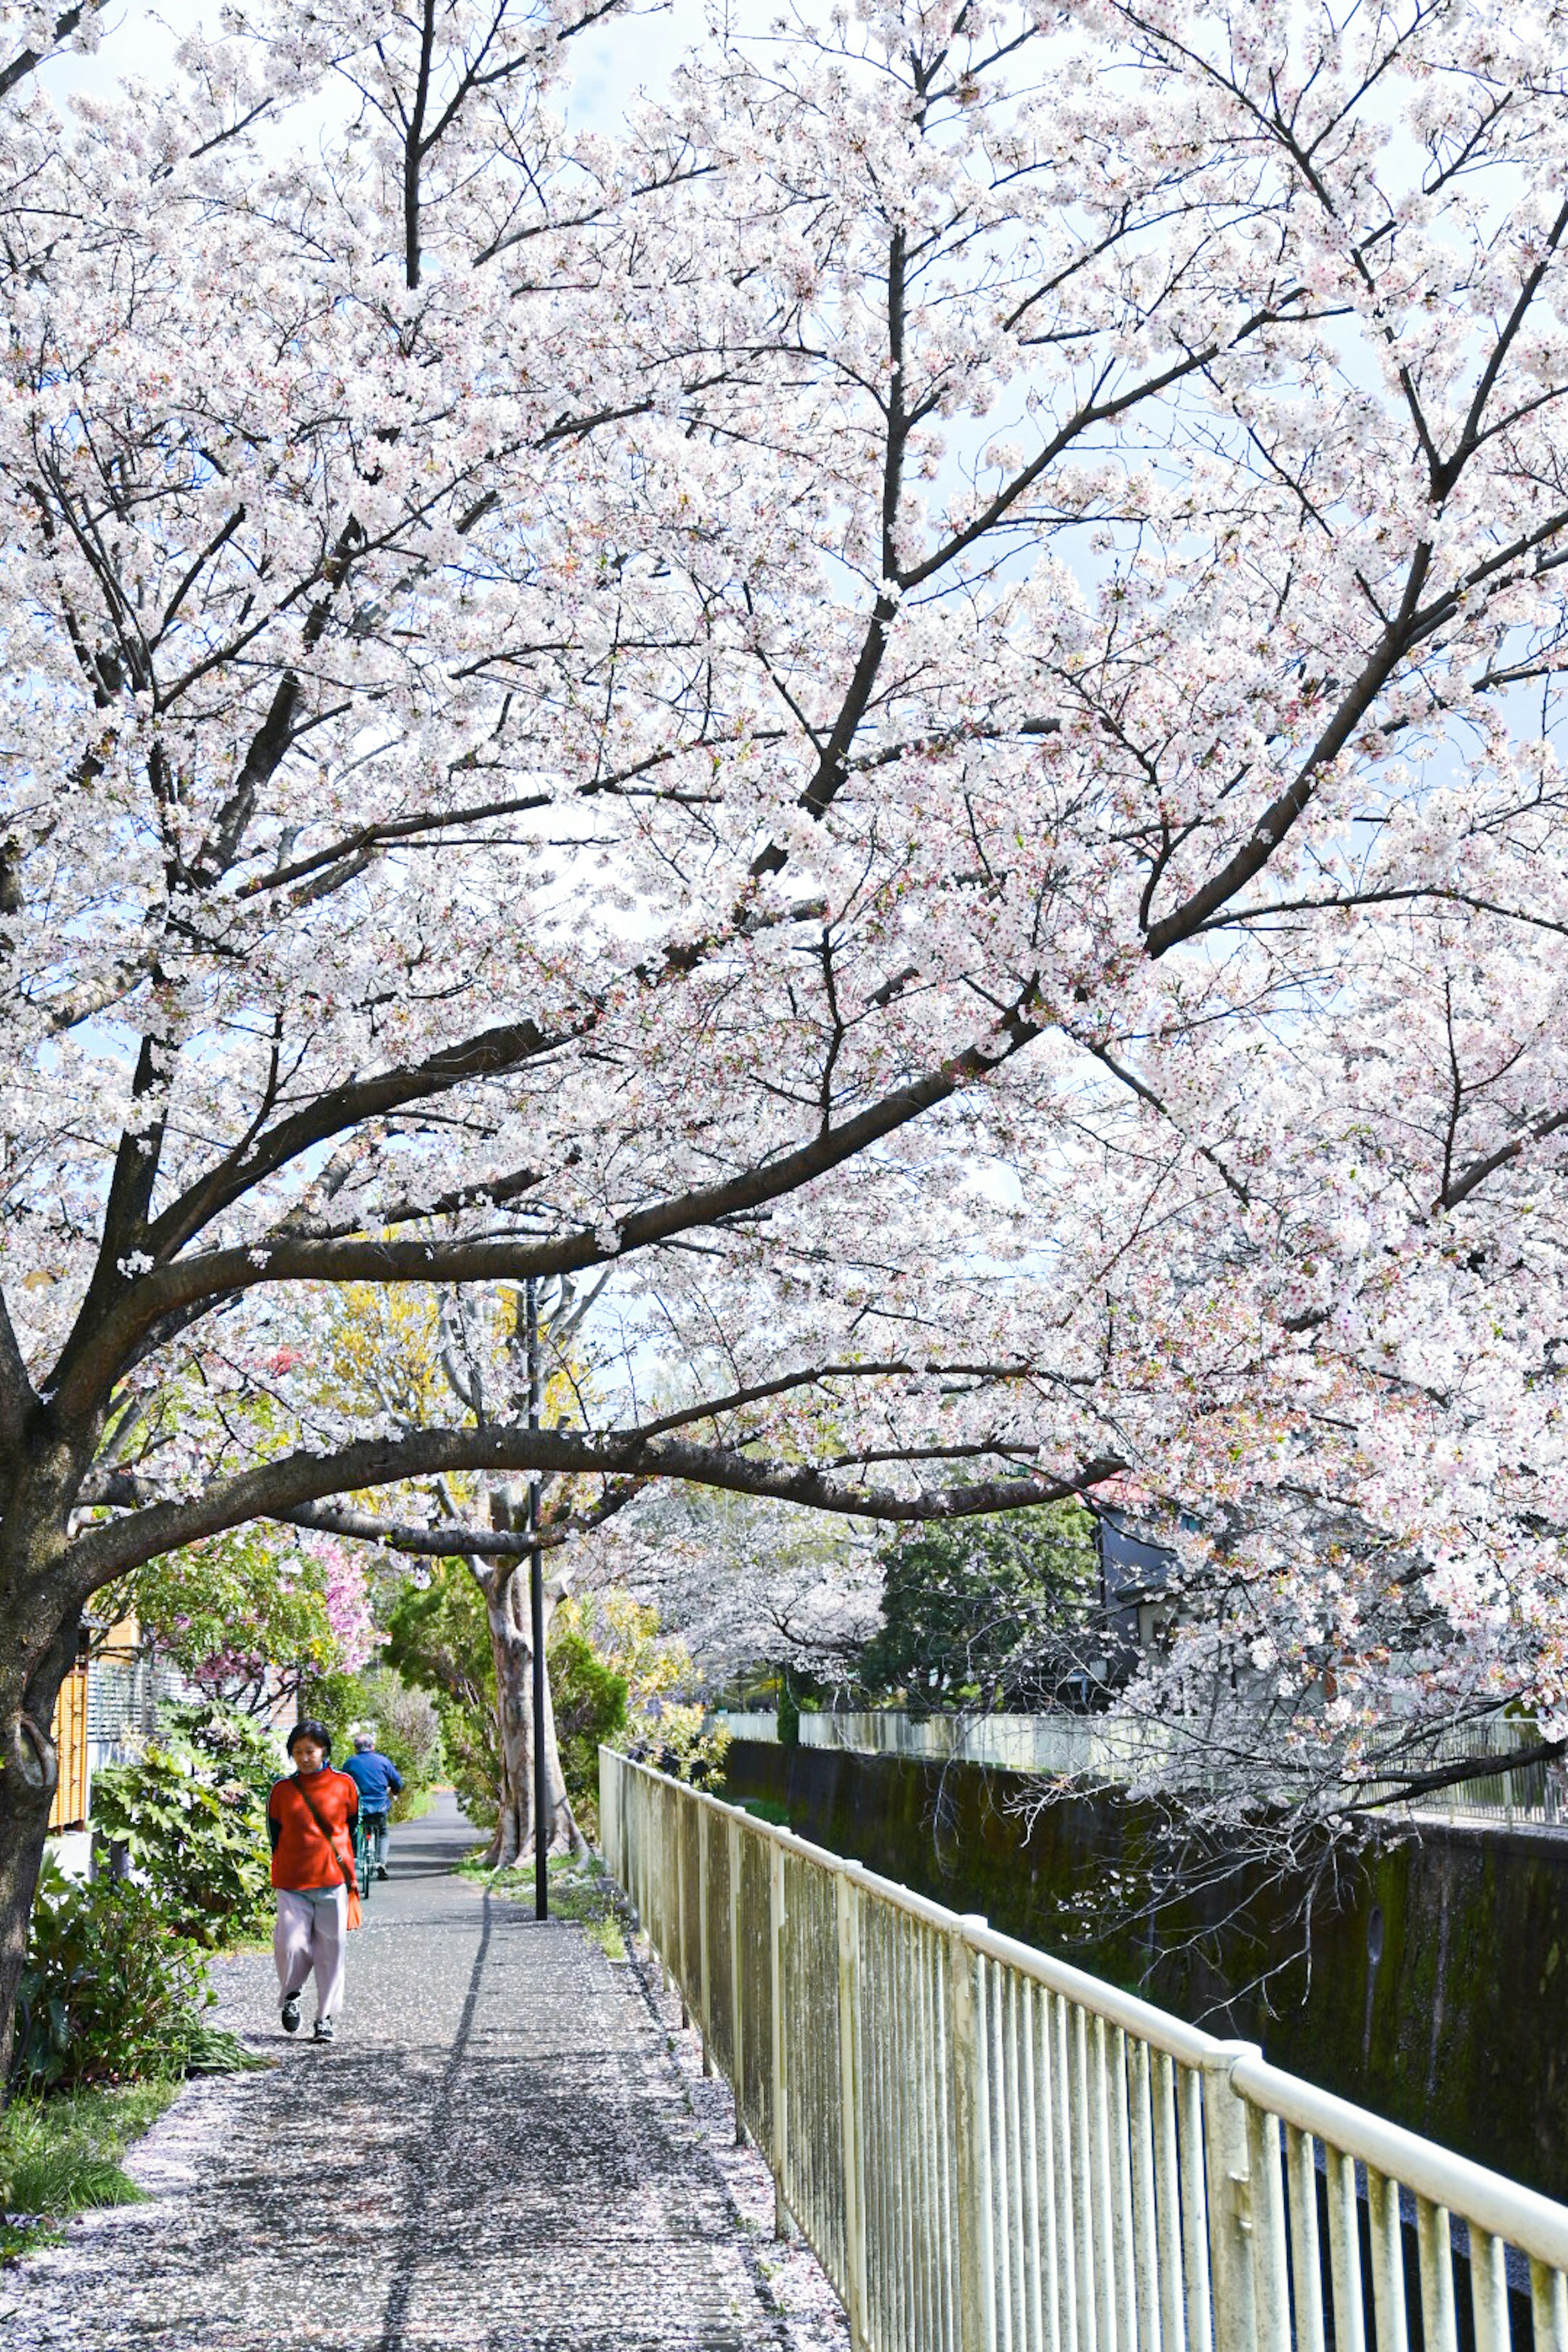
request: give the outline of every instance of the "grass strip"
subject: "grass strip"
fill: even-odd
[[[622,1915],[625,1900],[607,1875],[605,1864],[596,1853],[554,1855],[549,1859],[551,1916],[580,1925],[610,1959],[625,1959],[627,1952]],[[493,1870],[487,1865],[481,1847],[458,1865],[458,1874],[474,1879],[515,1900],[533,1901],[534,1866],[531,1857],[507,1868]]]
[[[143,2193],[121,2167],[121,2158],[170,2105],[181,2084],[167,2079],[112,2088],[86,2088],[39,2097],[19,2096],[0,2116],[0,2262],[58,2240],[62,2222],[82,2210],[142,2201]]]

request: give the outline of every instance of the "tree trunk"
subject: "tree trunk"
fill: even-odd
[[[50,1603],[35,1591],[26,1612],[37,1631],[35,1643],[19,1642],[0,1667],[0,2104],[4,2099],[12,2057],[16,1998],[58,1772],[58,1760],[51,1729],[59,1687],[75,1657],[79,1610],[58,1594]]]
[[[497,1823],[489,1856],[492,1866],[507,1866],[534,1854],[532,1651],[526,1570],[506,1561],[480,1577],[491,1641],[496,1681],[500,1779]],[[582,1852],[584,1843],[567,1796],[557,1747],[552,1699],[545,1675],[546,1852]],[[547,1585],[543,1602],[546,1637],[558,1597]]]

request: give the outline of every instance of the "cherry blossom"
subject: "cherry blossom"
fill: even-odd
[[[86,1599],[142,1562],[250,1521],[500,1557],[525,1538],[431,1507],[442,1479],[554,1477],[552,1545],[583,1542],[651,1482],[679,1480],[876,1520],[1117,1488],[1182,1545],[1184,1616],[1140,1703],[1177,1727],[1265,1692],[1330,1811],[1386,1722],[1444,1724],[1507,1702],[1562,1710],[1561,1170],[1567,1130],[1558,678],[1565,618],[1563,21],[1554,0],[1418,0],[1353,15],[1157,0],[1052,11],[902,0],[747,39],[721,32],[613,131],[571,127],[575,5],[257,1],[184,42],[168,88],[135,74],[57,106],[37,60],[98,23],[0,6],[0,194],[8,332],[0,394],[0,940],[12,974],[1,1075],[0,2019],[48,1801],[50,1709]],[[306,1301],[343,1282],[464,1287],[612,1270],[600,1358],[571,1415],[552,1425],[329,1410],[310,1381]]]

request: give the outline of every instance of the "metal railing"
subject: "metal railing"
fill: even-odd
[[[773,1709],[728,1710],[721,1708],[714,1712],[709,1721],[726,1728],[732,1738],[768,1744],[777,1744],[779,1737],[776,1712]]]
[[[1460,1780],[1422,1795],[1413,1809],[1417,1812],[1493,1826],[1561,1826],[1568,1817],[1568,1777],[1561,1759],[1534,1754],[1544,1743],[1535,1725],[1501,1717],[1447,1729],[1438,1737],[1427,1768],[1479,1759],[1511,1759],[1510,1769],[1476,1780]]]
[[[801,1719],[802,1744],[942,1761],[973,1761],[997,1769],[1102,1780],[1127,1780],[1169,1750],[1170,1742],[1156,1727],[1112,1713],[948,1714],[919,1717],[892,1709],[804,1716]]]
[[[799,1720],[799,1744],[811,1748],[895,1756],[921,1762],[968,1761],[993,1769],[1106,1783],[1127,1782],[1177,1751],[1172,1735],[1162,1727],[1115,1711],[1087,1716],[1069,1712],[910,1715],[899,1707],[803,1714]],[[1516,1759],[1511,1769],[1425,1793],[1415,1809],[1419,1813],[1492,1825],[1561,1826],[1568,1818],[1568,1775],[1558,1759],[1536,1760],[1542,1736],[1531,1724],[1495,1717],[1444,1731],[1417,1769],[1469,1759]],[[773,1714],[750,1711],[716,1715],[733,1738],[773,1743],[779,1737]],[[1380,1794],[1387,1784],[1368,1783],[1368,1794]]]
[[[1127,1780],[1171,1744],[1157,1727],[1113,1714],[1035,1713],[938,1713],[916,1717],[900,1707],[801,1714],[798,1727],[799,1744],[809,1748],[897,1756],[919,1761],[969,1761],[994,1768],[1066,1777]],[[713,1718],[728,1729],[732,1738],[773,1743],[778,1738],[776,1716],[756,1710],[721,1712]]]
[[[1215,2039],[1138,1999],[676,1781],[600,1749],[601,1823],[604,1853],[735,2095],[737,2115],[773,2169],[779,2192],[846,2303],[856,2352],[1568,2352],[1568,2209],[1272,2067],[1253,2044]]]

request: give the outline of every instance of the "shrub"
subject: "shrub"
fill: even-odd
[[[557,1610],[552,1639],[552,1677],[555,1681],[555,1659],[567,1643],[583,1642],[601,1667],[624,1683],[626,1696],[623,1718],[609,1734],[627,1755],[700,1787],[720,1784],[730,1736],[721,1727],[708,1727],[709,1707],[699,1695],[701,1678],[689,1654],[680,1641],[660,1634],[657,1610],[614,1587],[602,1593],[567,1600]],[[593,1759],[591,1788],[596,1797],[596,1758]]]
[[[242,1782],[264,1807],[271,1787],[284,1767],[279,1736],[262,1727],[250,1715],[222,1700],[210,1699],[162,1703],[157,1718],[162,1745],[208,1760],[209,1767],[220,1779]]]
[[[158,1734],[136,1762],[107,1769],[95,1777],[91,1812],[93,1826],[103,1837],[126,1848],[130,1860],[174,1930],[212,1948],[262,1931],[269,1905],[269,1851],[265,1824],[266,1795],[280,1767],[270,1741],[249,1719],[217,1703],[187,1703],[161,1708]]]
[[[577,1821],[590,1835],[597,1832],[598,1746],[615,1742],[624,1731],[627,1715],[628,1678],[602,1659],[584,1632],[557,1631],[549,1646],[549,1668],[559,1755],[565,1786]]]
[[[352,1751],[354,1732],[367,1729],[404,1780],[404,1789],[392,1806],[392,1820],[400,1822],[425,1809],[427,1789],[441,1774],[443,1764],[442,1731],[437,1706],[426,1690],[408,1685],[393,1666],[365,1668],[356,1675],[323,1677],[308,1686],[308,1705],[301,1709],[325,1721],[333,1737],[332,1760],[341,1765]]]
[[[12,2087],[34,2093],[82,2084],[170,2079],[193,2071],[219,2071],[247,2063],[232,2036],[214,2031],[203,2014],[214,2000],[199,1944],[174,1931],[150,1890],[124,1880],[70,1881],[50,1864],[40,1881],[17,2001]]]

